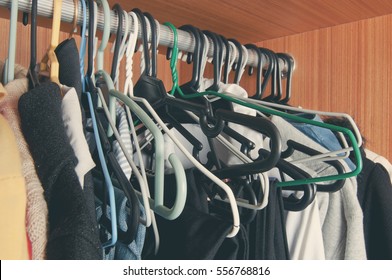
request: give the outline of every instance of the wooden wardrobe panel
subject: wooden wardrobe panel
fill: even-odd
[[[392,72],[392,61],[391,57],[392,35],[390,31],[392,27],[392,15],[388,15],[337,26],[271,40],[258,43],[259,46],[267,47],[277,52],[287,52],[293,55],[296,61],[296,68],[294,75],[292,92],[293,96],[290,104],[318,110],[345,112],[353,116],[367,142],[366,147],[392,160],[392,148],[390,143],[392,135],[392,114],[390,113],[392,105],[392,92],[390,79]]]

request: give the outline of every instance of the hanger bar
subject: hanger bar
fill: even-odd
[[[191,34],[185,31],[178,30],[178,47],[180,51],[193,52],[195,43]],[[74,0],[63,0],[61,21],[73,24],[74,21]],[[159,45],[169,47],[173,47],[173,36],[170,28],[160,23],[160,34]],[[38,3],[38,11],[37,15],[44,17],[51,18],[53,14],[53,0],[40,0]],[[31,9],[31,0],[18,0],[19,4],[18,8],[20,11],[30,13]],[[258,61],[256,51],[249,49],[248,52],[249,53],[247,65],[257,67]],[[110,25],[111,33],[116,34],[117,32],[117,26],[118,18],[116,13],[111,10],[111,20]],[[104,18],[102,9],[99,9],[98,14],[98,29],[103,30],[103,20]],[[83,14],[81,4],[78,0],[78,15],[77,24],[81,26],[83,22],[82,18]],[[286,62],[279,57],[280,69],[283,69],[283,77],[288,69]],[[0,0],[0,7],[10,8],[13,0]],[[213,45],[211,39],[210,40],[208,56],[213,57]],[[265,70],[268,66],[268,58],[263,54],[263,63]],[[141,38],[141,31],[139,28],[138,38]],[[236,58],[235,61],[238,61],[238,53]],[[133,26],[131,23],[131,29],[133,32]],[[124,27],[122,31],[124,33]]]

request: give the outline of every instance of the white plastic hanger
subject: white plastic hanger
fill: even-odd
[[[106,72],[99,70],[98,75],[102,76],[107,84],[109,91],[109,98],[118,98],[128,106],[139,118],[154,135],[155,141],[155,161],[154,194],[154,200],[149,199],[150,206],[154,211],[154,212],[167,219],[172,220],[177,218],[181,213],[185,205],[187,190],[187,185],[184,168],[175,154],[171,154],[169,157],[169,162],[173,167],[176,180],[176,198],[173,207],[169,208],[164,205],[164,143],[163,136],[160,130],[145,112],[133,101],[123,94],[115,91],[114,86],[110,77]],[[108,119],[111,127],[120,145],[124,147],[114,122],[109,117]],[[124,153],[135,174],[139,173],[128,151],[124,148]],[[109,111],[104,100],[103,92],[98,92],[99,96],[102,100],[103,107],[106,115],[108,116]],[[140,172],[139,175],[141,177]]]
[[[229,95],[234,98],[235,98],[251,103],[257,104],[262,106],[271,107],[293,111],[305,113],[316,114],[337,117],[342,117],[347,119],[353,127],[354,133],[358,143],[358,147],[362,145],[362,138],[359,132],[359,129],[350,115],[343,113],[327,112],[314,110],[310,110],[288,106],[280,104],[277,104],[269,102],[247,98],[240,98],[232,94],[226,93]],[[300,161],[304,162],[314,160],[322,160],[341,159],[340,154],[349,152],[353,150],[351,146],[343,149],[320,155],[308,157]]]
[[[175,136],[172,131],[168,128],[148,102],[143,98],[136,97],[132,97],[132,99],[143,104],[147,109],[152,116],[157,122],[165,133],[170,137],[177,146],[192,163],[195,167],[205,174],[211,180],[225,191],[227,195],[229,200],[233,216],[233,227],[231,231],[227,237],[233,237],[237,234],[239,230],[240,222],[239,214],[236,201],[233,193],[230,187],[214,175],[193,157],[182,144]]]
[[[241,200],[236,200],[238,206],[244,207],[244,208],[256,210],[260,210],[266,207],[268,203],[269,191],[269,179],[267,173],[260,173],[256,174],[259,178],[261,182],[261,186],[263,191],[263,200],[256,205],[249,204]],[[215,139],[223,145],[240,160],[245,163],[250,163],[254,161],[244,154],[236,147],[225,138],[221,135],[218,135]],[[194,121],[198,121],[199,118],[192,112],[186,112]],[[218,195],[216,197],[217,200],[221,200]],[[228,202],[228,199],[222,201]]]

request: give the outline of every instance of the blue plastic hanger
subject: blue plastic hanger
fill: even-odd
[[[103,244],[103,248],[107,248],[116,244],[118,236],[117,229],[117,220],[115,199],[114,188],[110,176],[104,155],[100,138],[98,132],[98,128],[96,118],[94,111],[94,107],[92,101],[91,94],[89,91],[85,91],[86,96],[87,95],[90,112],[93,125],[94,132],[94,136],[96,143],[98,153],[109,196],[110,211],[111,217],[111,223],[112,233],[111,237],[108,241]],[[84,78],[84,71],[81,72],[83,80],[86,85],[84,85],[84,89],[88,88],[88,90],[92,90],[91,85],[91,76],[92,72],[93,40],[94,5],[93,1],[89,0],[89,38],[88,61],[88,71],[86,76]],[[84,64],[84,54],[81,58],[81,65]],[[85,49],[81,49],[81,52],[85,53]],[[84,48],[86,47],[86,43],[84,43]],[[107,213],[103,213],[104,215]]]

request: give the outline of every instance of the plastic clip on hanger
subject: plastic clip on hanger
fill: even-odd
[[[49,69],[49,74],[50,80],[60,86],[59,77],[59,64],[56,55],[54,51],[56,47],[57,47],[59,43],[60,29],[61,20],[62,0],[53,1],[53,12],[52,29],[51,42],[48,51],[44,57],[41,61],[40,66],[40,73],[47,72]],[[48,64],[50,61],[50,70]]]
[[[18,8],[18,1],[16,0],[11,2],[11,7],[10,26],[9,30],[8,53],[8,57],[5,61],[5,64],[3,76],[3,80],[4,84],[6,84],[13,80],[14,80],[15,62],[16,41],[16,37],[17,33],[16,30],[17,26]]]

